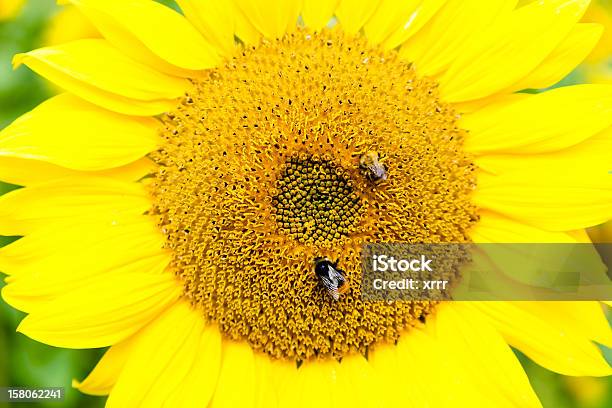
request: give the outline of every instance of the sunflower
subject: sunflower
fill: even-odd
[[[340,1],[238,0],[233,2],[178,0],[183,14],[148,0],[71,0],[104,37],[48,47],[15,56],[14,66],[25,65],[65,90],[15,121],[0,134],[0,179],[23,187],[0,198],[0,234],[23,237],[0,251],[0,268],[8,274],[2,296],[7,303],[27,313],[17,330],[38,341],[65,348],[110,347],[89,376],[73,385],[85,393],[108,396],[108,406],[393,406],[541,406],[510,346],[516,347],[540,365],[568,376],[606,376],[612,372],[595,343],[612,346],[612,334],[598,302],[366,302],[359,288],[361,247],[369,242],[584,242],[585,228],[605,222],[612,216],[612,179],[608,173],[612,138],[612,88],[604,85],[571,86],[534,95],[517,91],[554,85],[588,55],[602,32],[597,25],[579,23],[589,1],[544,0],[519,7],[507,0]],[[315,262],[323,257],[345,272],[346,285],[336,301],[326,293],[315,272]]]

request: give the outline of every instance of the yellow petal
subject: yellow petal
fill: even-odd
[[[277,389],[277,399],[279,407],[289,407],[296,402],[296,396],[301,396],[302,389],[301,385],[298,381],[298,370],[295,362],[289,362],[279,361],[272,364],[276,367],[272,369],[277,372],[276,378],[278,386]]]
[[[271,39],[280,38],[289,30],[296,27],[298,17],[300,10],[300,1],[296,0],[261,0],[257,1],[247,0],[234,0],[239,9],[249,20],[252,25],[265,37]]]
[[[143,118],[122,115],[102,109],[69,94],[63,94],[47,100],[30,112],[24,115],[0,132],[0,156],[21,158],[45,161],[68,168],[76,170],[95,171],[119,167],[136,161],[155,149],[162,143],[158,134],[160,125],[158,121],[152,118]]]
[[[303,0],[303,2],[301,14],[306,26],[316,31],[319,31],[327,26],[333,16],[336,9],[340,1],[341,0]]]
[[[569,34],[583,14],[590,0],[551,0],[549,1],[535,2],[516,10],[496,24],[490,26],[475,36],[471,40],[453,62],[448,70],[440,79],[440,90],[443,97],[447,102],[457,102],[468,101],[486,97],[509,87],[526,76],[542,63],[545,59]],[[503,74],[500,74],[500,67],[503,67]]]
[[[393,32],[383,43],[383,47],[388,50],[396,48],[414,35],[422,29],[440,9],[448,0],[422,0],[420,4],[410,16],[402,24],[398,29]]]
[[[207,42],[183,16],[171,9],[156,2],[148,0],[70,0],[85,14],[108,41],[133,59],[172,75],[190,76],[190,71],[207,69],[218,65],[221,61],[214,46]]]
[[[82,13],[78,8],[71,6],[67,6],[62,8],[47,21],[42,38],[41,43],[45,45],[57,45],[72,41],[76,39],[91,38],[101,38],[101,34]]]
[[[221,351],[221,339],[218,330],[212,328],[206,329],[200,314],[190,306],[187,301],[180,301],[154,320],[136,336],[133,349],[111,393],[107,403],[107,407],[164,406],[186,406],[188,402],[193,406],[207,406],[217,378]],[[198,380],[202,381],[200,390],[192,387]]]
[[[584,334],[556,325],[547,319],[545,315],[534,314],[526,310],[521,306],[530,302],[463,302],[464,307],[473,307],[478,309],[502,334],[510,344],[520,350],[537,363],[551,370],[565,375],[582,376],[599,376],[610,375],[612,371],[598,349]],[[535,302],[535,309],[540,302]]]
[[[473,201],[477,206],[494,211],[537,227],[554,231],[564,231],[581,229],[600,224],[612,218],[612,174],[602,173],[590,173],[575,169],[563,169],[543,170],[535,174],[528,169],[506,173],[498,176],[491,176],[483,173],[479,175],[478,187],[475,191]]]
[[[381,43],[405,24],[415,12],[422,2],[421,0],[408,0],[404,1],[392,0],[382,0],[375,12],[367,22],[364,27],[364,32],[369,41],[375,44]]]
[[[341,0],[339,5],[336,10],[336,15],[341,25],[343,31],[349,34],[356,34],[366,23],[376,10],[381,2],[381,0]]]
[[[87,394],[99,396],[108,395],[116,382],[126,362],[133,350],[135,335],[121,342],[110,347],[95,367],[85,379],[80,382],[73,379],[72,386],[82,392]]]
[[[481,243],[576,243],[577,240],[566,232],[553,232],[534,227],[488,211],[481,211],[479,221],[470,232],[470,236],[474,242]]]
[[[469,302],[456,302],[443,305],[437,313],[434,322],[437,336],[443,347],[446,358],[454,360],[479,387],[483,397],[495,401],[494,406],[540,407],[541,405],[531,386],[527,377],[515,355],[502,337],[488,322],[485,318],[468,307]]]
[[[524,99],[532,97],[532,94],[522,93],[513,93],[507,94],[499,93],[488,97],[472,101],[462,102],[454,104],[455,109],[462,114],[469,114],[478,111],[482,111],[478,113],[484,114],[485,111],[490,109],[493,112],[499,109]]]
[[[88,285],[93,281],[103,276],[108,279],[121,279],[122,276],[133,273],[143,273],[155,275],[165,274],[171,258],[168,254],[163,253],[159,254],[140,256],[126,259],[124,264],[116,265],[112,267],[94,271],[79,271],[73,274],[59,273],[35,273],[10,276],[7,280],[8,285],[3,288],[2,295],[7,302],[16,309],[29,313],[46,308],[49,303],[65,294]]]
[[[436,75],[444,70],[462,53],[467,41],[487,27],[493,25],[500,16],[508,15],[516,4],[516,0],[490,0],[485,2],[478,0],[448,0],[438,12],[421,31],[406,41],[400,50],[400,55],[402,59],[415,63],[418,72],[422,75]]]
[[[253,24],[248,16],[240,9],[235,0],[228,3],[228,7],[232,7],[235,27],[235,34],[243,44],[247,45],[257,45],[261,39],[261,34]]]
[[[68,348],[93,348],[110,346],[127,338],[139,330],[179,298],[182,289],[172,274],[157,275],[141,273],[133,273],[111,279],[103,277],[92,281],[88,284],[50,302],[46,306],[31,313],[22,321],[17,330],[35,340],[52,346]]]
[[[459,399],[470,392],[470,388],[464,381],[453,375],[459,369],[449,367],[445,370],[436,369],[443,363],[443,357],[436,352],[439,348],[438,340],[425,334],[419,329],[413,329],[402,335],[396,346],[396,361],[397,369],[394,374],[393,381],[400,387],[405,387],[410,392],[397,394],[399,406],[426,407],[460,406]],[[436,385],[441,383],[449,384],[448,392],[440,393],[435,391]],[[412,370],[409,368],[419,366],[419,370]],[[471,402],[476,405],[477,398]]]
[[[40,226],[82,217],[91,218],[105,214],[111,217],[122,214],[135,215],[141,215],[151,207],[150,199],[146,190],[141,184],[124,182],[111,179],[93,178],[80,178],[61,180],[44,183],[34,186],[13,191],[0,197],[0,234],[8,236],[19,236],[29,234]]]
[[[612,347],[612,330],[604,312],[599,302],[591,301],[552,301],[550,302],[520,302],[518,305],[523,309],[541,318],[554,325],[562,328],[568,331],[572,331],[589,339],[595,341],[608,347]]]
[[[487,403],[497,406],[503,406],[498,399],[490,395],[486,395],[479,389],[479,385],[474,379],[470,370],[466,369],[465,364],[447,353],[440,353],[439,350],[453,350],[454,346],[449,349],[447,343],[455,341],[455,335],[449,338],[442,338],[436,334],[436,316],[429,316],[425,325],[425,332],[418,329],[412,329],[402,336],[397,345],[397,363],[399,367],[398,379],[399,383],[398,387],[404,387],[402,379],[410,369],[410,367],[420,367],[413,375],[418,378],[412,381],[410,389],[420,390],[420,397],[413,390],[409,397],[414,401],[412,406],[419,407],[440,407],[487,406]],[[436,384],[445,384],[445,392],[437,391]],[[441,371],[439,367],[445,367]],[[490,403],[495,400],[495,404]]]
[[[360,354],[352,354],[344,357],[337,368],[337,379],[339,386],[336,390],[332,392],[332,407],[338,407],[342,406],[367,408],[376,406],[379,402],[381,398],[372,392],[371,386],[376,383],[375,373],[369,362]]]
[[[473,154],[496,153],[514,153],[527,154],[548,152],[559,150],[575,145],[600,132],[612,125],[612,86],[604,85],[580,85],[559,88],[523,99],[495,110],[487,109],[464,115],[460,121],[460,126],[470,132],[465,142],[465,150]]]
[[[374,374],[375,382],[372,387],[386,386],[392,389],[397,385],[401,377],[405,388],[403,389],[409,390],[419,388],[413,381],[412,370],[403,370],[399,363],[398,348],[393,344],[380,344],[379,346],[368,352],[368,361]],[[425,404],[417,405],[410,400],[411,392],[394,393],[385,393],[381,402],[389,406],[428,406]],[[416,395],[423,395],[419,393]]]
[[[207,406],[214,392],[217,382],[219,374],[221,361],[221,335],[217,327],[209,326],[202,331],[192,368],[182,383],[168,399],[168,406],[190,408],[194,406]],[[199,313],[196,318],[201,319]]]
[[[537,68],[511,87],[507,92],[512,92],[525,89],[542,89],[550,87],[556,84],[564,78],[582,62],[596,45],[601,37],[603,32],[603,27],[598,24],[577,24],[568,35]]]
[[[340,389],[340,383],[338,377],[339,363],[332,359],[325,360],[306,362],[299,367],[296,381],[300,388],[299,394],[294,394],[295,402],[302,408],[314,407],[330,408],[339,405],[334,404],[333,394]],[[317,387],[318,384],[325,384],[325,387]],[[345,406],[352,406],[348,404]]]
[[[97,217],[68,220],[62,223],[41,225],[35,231],[13,243],[0,249],[0,270],[11,275],[41,274],[45,271],[51,271],[56,274],[80,276],[106,270],[126,263],[132,260],[157,255],[163,252],[164,237],[155,225],[154,220],[148,216],[136,216],[124,214],[101,214]],[[99,256],[105,254],[104,258]]]
[[[235,24],[233,14],[234,10],[230,2],[221,2],[213,0],[177,0],[178,4],[187,18],[199,31],[202,35],[209,43],[213,44],[220,53],[225,56],[231,56],[235,49],[234,29]]]
[[[609,152],[612,151],[612,127],[570,148],[549,153],[524,155],[525,154],[504,154],[486,155],[478,157],[474,160],[478,167],[492,174],[501,174],[523,169],[530,169],[535,173],[552,169],[581,168],[586,172],[593,174],[607,172],[612,170],[612,159]]]
[[[154,171],[155,165],[147,158],[143,158],[130,164],[112,169],[92,172],[84,172],[72,170],[49,163],[36,160],[25,159],[10,157],[0,157],[0,179],[8,183],[25,186],[35,184],[42,183],[64,178],[73,177],[82,177],[87,176],[112,178],[125,181],[136,181],[141,179]]]
[[[158,114],[172,109],[176,106],[177,100],[189,88],[189,83],[185,80],[168,76],[131,60],[116,50],[106,40],[91,39],[77,41],[59,46],[43,48],[26,53],[16,55],[13,62],[15,67],[25,64],[39,74],[72,93],[92,103],[120,113],[149,116]]]
[[[253,352],[248,344],[244,342],[237,342],[224,339],[222,346],[222,359],[220,372],[217,386],[210,405],[211,408],[227,407],[249,407],[254,405],[255,399],[255,386],[256,376]],[[240,388],[240,392],[235,391]]]
[[[256,382],[255,387],[255,399],[254,408],[274,408],[278,407],[277,389],[276,380],[278,375],[278,371],[274,371],[275,367],[268,355],[261,353],[254,353],[255,375]]]

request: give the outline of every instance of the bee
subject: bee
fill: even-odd
[[[381,163],[380,158],[378,153],[374,151],[368,151],[360,156],[359,163],[360,168],[365,177],[369,180],[378,183],[387,180],[388,177],[387,172],[385,165]]]
[[[338,261],[333,262],[327,258],[315,258],[315,272],[318,277],[330,296],[336,301],[339,300],[340,294],[346,293],[349,287],[348,279],[345,276],[345,272],[338,268],[337,265]]]

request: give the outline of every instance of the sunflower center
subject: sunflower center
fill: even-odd
[[[171,268],[184,286],[184,296],[200,309],[205,322],[217,325],[227,338],[249,342],[252,347],[273,357],[298,361],[313,358],[340,358],[348,353],[364,353],[380,344],[393,342],[413,326],[420,325],[435,308],[434,302],[368,302],[361,299],[361,252],[364,244],[390,242],[466,242],[478,215],[469,198],[475,186],[474,165],[462,148],[464,133],[456,124],[457,112],[439,99],[436,82],[421,77],[393,51],[387,52],[369,45],[362,37],[349,37],[334,29],[317,34],[301,31],[245,49],[226,64],[192,80],[193,87],[176,110],[163,117],[165,144],[151,156],[160,167],[150,187],[156,204],[151,212],[156,215],[173,256]],[[327,275],[330,285],[343,286],[333,297],[321,281]]]
[[[329,156],[321,158],[302,154],[291,158],[287,161],[276,184],[277,193],[273,197],[273,214],[281,232],[288,234],[300,242],[321,245],[337,240],[342,236],[348,236],[356,227],[359,220],[361,207],[359,196],[355,192],[347,172],[339,166],[333,164]]]

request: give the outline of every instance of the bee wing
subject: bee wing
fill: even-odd
[[[328,293],[334,300],[339,300],[338,284],[336,280],[334,279],[330,279],[326,277],[321,277],[321,281]]]

